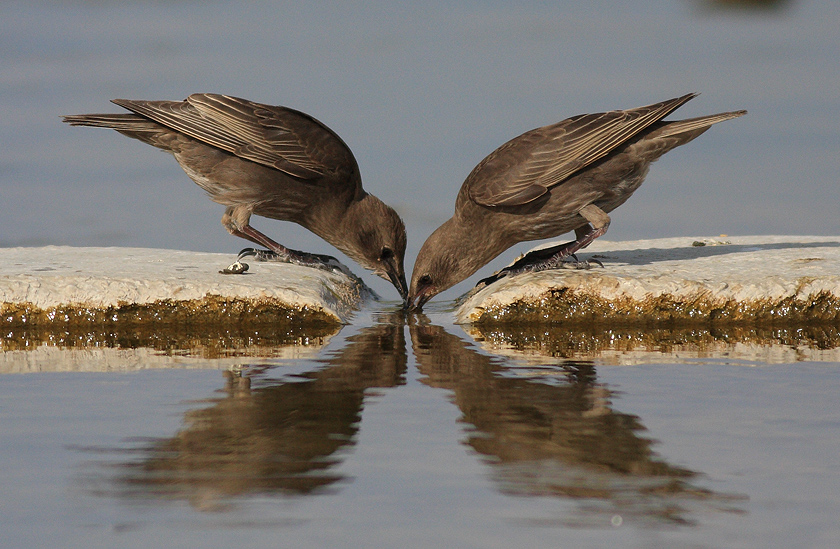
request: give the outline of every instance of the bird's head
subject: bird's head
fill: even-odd
[[[394,210],[371,195],[366,195],[363,205],[356,214],[352,225],[346,228],[351,233],[342,237],[351,241],[345,252],[366,269],[391,282],[396,288],[404,302],[407,298],[408,290],[404,266],[404,259],[406,247],[406,233],[404,223]]]
[[[470,241],[458,237],[452,227],[452,219],[437,229],[424,243],[418,255],[414,267],[406,307],[413,311],[420,311],[425,303],[435,296],[462,281],[472,274],[482,265],[471,261]]]

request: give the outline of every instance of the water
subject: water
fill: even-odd
[[[315,339],[295,336],[286,341],[264,334],[209,329],[130,346],[128,335],[110,330],[69,336],[16,333],[5,341],[3,371],[0,393],[2,405],[0,467],[4,547],[221,547],[276,544],[295,547],[465,547],[556,546],[831,547],[840,533],[835,519],[840,511],[840,423],[835,404],[840,385],[837,328],[782,329],[580,330],[542,327],[462,331],[443,309],[407,319],[385,309],[361,314],[353,325]],[[50,351],[49,362],[19,359]]]
[[[836,547],[840,504],[837,330],[833,329],[582,332],[560,328],[465,332],[452,324],[448,301],[531,245],[523,244],[434,302],[427,318],[404,321],[385,304],[338,331],[284,334],[223,329],[172,334],[140,331],[2,333],[3,371],[0,381],[0,545],[7,547],[215,547],[280,545],[294,547]],[[564,2],[450,2],[397,5],[385,2],[78,1],[9,1],[0,5],[0,186],[0,246],[107,245],[236,252],[244,245],[219,227],[220,207],[206,200],[169,157],[112,132],[61,125],[60,114],[118,111],[109,98],[179,99],[198,91],[227,93],[305,110],[327,123],[352,146],[368,189],[401,212],[409,231],[408,269],[424,238],[450,215],[459,185],[481,157],[520,132],[583,112],[632,107],[696,91],[703,94],[678,112],[686,117],[744,108],[750,115],[721,125],[658,162],[640,191],[612,215],[611,240],[728,234],[838,234],[840,100],[840,5],[834,0],[776,1],[771,9],[723,9],[714,1]],[[299,228],[258,218],[254,225],[292,247],[336,255],[335,250]],[[383,296],[395,296],[388,284],[365,273],[365,280]]]

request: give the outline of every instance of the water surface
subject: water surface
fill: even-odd
[[[781,329],[705,328],[648,334],[618,330],[578,332],[544,328],[463,332],[444,310],[408,317],[386,309],[358,316],[358,322],[318,339],[264,337],[243,332],[231,338],[211,329],[156,345],[140,338],[133,349],[123,335],[105,342],[95,334],[71,344],[21,336],[4,354],[6,375],[2,376],[2,461],[4,530],[11,546],[120,547],[222,547],[252,543],[304,547],[427,547],[433,544],[458,547],[561,546],[828,547],[838,534],[840,422],[834,404],[840,383],[836,328]],[[20,353],[40,353],[52,348],[51,362],[31,360],[29,372],[19,367]]]

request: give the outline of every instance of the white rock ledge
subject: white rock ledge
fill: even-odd
[[[249,261],[250,271],[240,275],[225,275],[218,273],[235,259],[231,254],[223,254],[136,248],[81,248],[60,246],[0,249],[0,307],[3,323],[11,323],[24,314],[30,324],[58,317],[68,318],[67,310],[84,310],[88,317],[95,317],[98,312],[114,312],[127,305],[148,306],[141,317],[167,321],[167,312],[186,303],[195,308],[195,315],[207,314],[209,322],[221,320],[212,318],[214,311],[223,310],[230,317],[230,303],[235,303],[242,310],[282,308],[287,319],[314,319],[324,322],[347,323],[362,304],[377,297],[362,281],[341,273],[280,263]],[[155,305],[165,304],[162,311],[155,311]]]
[[[456,310],[457,322],[463,324],[558,322],[610,323],[615,321],[670,322],[714,321],[799,322],[840,322],[840,237],[792,236],[722,236],[713,238],[673,238],[619,242],[598,240],[578,255],[582,261],[593,256],[603,262],[604,268],[594,267],[588,270],[553,270],[507,277],[465,296]]]

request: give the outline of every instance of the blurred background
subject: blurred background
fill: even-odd
[[[697,91],[702,94],[671,116],[683,118],[739,109],[750,110],[746,117],[717,125],[691,144],[671,152],[654,165],[644,186],[614,214],[607,240],[687,236],[767,234],[840,235],[840,31],[840,4],[835,0],[716,1],[710,0],[565,1],[327,2],[255,2],[168,0],[25,1],[0,3],[0,247],[51,245],[148,247],[234,253],[248,244],[228,234],[219,223],[223,208],[209,201],[171,156],[109,130],[71,127],[60,122],[60,115],[120,111],[109,99],[182,99],[193,92],[218,92],[302,110],[325,122],[349,144],[359,162],[366,190],[395,207],[405,220],[409,235],[407,271],[424,239],[452,214],[456,192],[473,167],[499,145],[527,130],[582,113],[634,107]],[[254,217],[252,225],[289,247],[337,255],[387,299],[396,299],[394,289],[297,225]],[[443,296],[453,298],[536,243],[525,242]]]

